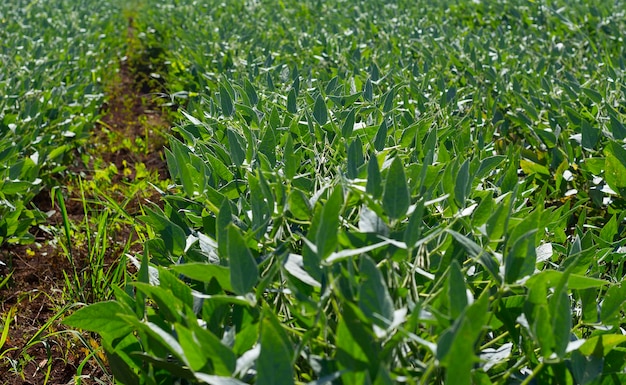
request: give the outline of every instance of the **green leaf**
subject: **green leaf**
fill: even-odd
[[[155,334],[150,335],[146,331],[143,330],[145,335],[151,336],[150,341],[151,346],[161,345],[163,347],[159,349],[164,351],[164,355],[171,356],[168,358],[160,358],[159,356],[139,351],[131,352],[130,355],[134,358],[138,358],[144,362],[144,366],[149,365],[153,371],[162,374],[159,377],[177,378],[191,380],[194,378],[194,374],[189,368],[187,364],[181,364],[173,360],[182,361],[177,355],[172,354],[172,349],[170,345],[166,345],[162,340],[157,338]],[[141,329],[146,329],[142,327]]]
[[[184,263],[186,264],[171,265],[170,269],[191,279],[207,283],[211,282],[211,280],[215,279],[223,290],[228,291],[233,291],[230,282],[230,273],[228,267],[206,263]]]
[[[385,147],[385,146],[387,139],[387,133],[388,129],[386,119],[383,119],[382,123],[380,125],[375,137],[374,142],[374,148],[378,151],[382,151]]]
[[[441,177],[441,186],[443,187],[443,191],[449,196],[448,202],[452,210],[458,209],[454,200],[453,199],[456,188],[456,177],[459,168],[458,163],[456,159],[452,159],[445,162],[445,168],[442,176]],[[445,148],[445,146],[441,146],[440,150]]]
[[[437,358],[446,369],[446,375],[445,384],[460,385],[467,385],[471,384],[471,370],[477,360],[474,347],[477,339],[481,333],[489,316],[488,308],[489,304],[489,296],[486,289],[477,300],[466,309],[465,313],[455,320],[454,324],[441,335],[438,341],[436,354]]]
[[[626,302],[626,284],[611,286],[604,295],[601,307],[601,319],[604,324],[612,324],[616,322],[621,322],[621,312],[623,309],[624,302]]]
[[[271,92],[275,90],[275,88],[271,73],[272,72],[268,71],[266,77],[267,85],[267,89]]]
[[[303,192],[297,189],[293,189],[289,195],[288,202],[289,206],[289,210],[297,219],[304,220],[309,220],[311,217],[311,205],[309,201],[306,196]]]
[[[544,166],[526,159],[521,159],[520,162],[520,167],[524,173],[528,175],[532,175],[537,173],[545,175],[550,175],[550,172],[547,167]]]
[[[552,323],[552,332],[554,336],[555,348],[555,352],[559,358],[564,358],[568,344],[570,341],[570,335],[572,327],[572,319],[570,299],[564,286],[559,292],[555,292],[551,298],[549,306]]]
[[[427,135],[423,145],[424,158],[423,163],[423,167],[429,166],[433,164],[435,151],[437,146],[437,130],[432,128]],[[423,184],[423,177],[421,182]]]
[[[138,331],[144,335],[148,335],[149,339],[146,343],[157,343],[167,349],[167,353],[171,354],[176,358],[188,365],[188,361],[183,349],[178,341],[174,336],[172,330],[168,326],[168,330],[164,330],[161,326],[149,321],[145,322],[136,319],[132,319],[133,324]],[[189,370],[182,365],[178,366],[182,371]],[[143,358],[148,358],[151,356],[147,354]],[[181,372],[177,375],[186,375]]]
[[[102,343],[108,362],[110,369],[116,380],[123,384],[134,384],[141,383],[138,374],[141,370],[143,363],[140,359],[135,356],[131,357],[132,352],[141,351],[141,346],[137,340],[136,336],[131,333],[120,339],[115,341],[117,343],[113,346],[107,339],[103,339]]]
[[[339,217],[344,198],[343,195],[343,191],[341,186],[336,186],[328,199],[322,209],[320,221],[317,230],[315,239],[318,253],[320,259],[323,259],[329,256],[336,248],[338,240],[338,234],[340,227]]]
[[[592,383],[602,375],[605,364],[605,359],[601,356],[593,355],[588,357],[583,355],[578,351],[574,351],[571,355],[571,367],[570,365],[572,375],[576,384],[587,385]],[[610,379],[613,383],[618,379],[614,377]]]
[[[597,301],[599,292],[597,289],[592,288],[586,289],[578,290],[578,293],[582,307],[582,321],[589,324],[599,322],[599,312],[598,305]]]
[[[494,211],[486,223],[486,231],[489,238],[492,242],[499,240],[506,230],[506,226],[509,210],[510,202],[512,198],[510,194],[509,194],[497,204]]]
[[[246,244],[245,240],[235,225],[228,225],[228,250],[230,273],[230,278],[231,286],[236,294],[241,295],[250,292],[257,282],[259,277],[259,273],[257,265],[251,253]]]
[[[601,93],[593,89],[584,87],[581,87],[581,89],[586,96],[590,98],[593,102],[599,104],[601,103],[603,98]]]
[[[293,114],[297,113],[296,95],[296,91],[293,87],[288,94],[287,99],[287,111]]]
[[[258,96],[254,87],[247,78],[245,80],[244,87],[247,95],[252,105],[256,105],[258,102]]]
[[[422,221],[424,214],[425,208],[423,199],[420,199],[416,204],[415,210],[413,212],[410,216],[409,221],[406,227],[404,234],[404,241],[408,247],[412,248],[421,238],[422,230]]]
[[[196,342],[191,331],[185,327],[179,324],[175,324],[174,329],[176,333],[177,339],[184,353],[188,360],[190,368],[195,371],[201,371],[207,364],[210,361],[205,352]]]
[[[477,228],[485,224],[494,211],[495,202],[491,194],[490,194],[483,197],[478,205],[472,214],[472,225]]]
[[[294,215],[294,217],[300,220],[310,220],[311,216],[311,206],[309,201],[305,194],[301,190],[297,189],[293,189],[290,193],[288,199],[288,208],[290,212]]]
[[[493,385],[493,383],[490,378],[489,374],[486,374],[488,373],[481,371],[477,370],[472,372],[472,384],[475,385]]]
[[[370,209],[365,205],[363,205],[359,213],[358,227],[360,232],[367,233],[374,233],[379,234],[385,236],[389,236],[389,229],[388,227],[382,218],[380,218],[376,212]]]
[[[345,139],[349,139],[351,136],[354,128],[355,118],[355,110],[353,107],[349,112],[347,117],[342,126],[342,135]]]
[[[392,87],[383,97],[383,113],[387,113],[393,109],[396,89]]]
[[[237,167],[241,167],[246,158],[245,147],[242,143],[245,143],[244,139],[236,132],[228,127],[227,134],[231,158]]]
[[[626,343],[626,336],[621,334],[606,334],[602,335],[594,336],[586,340],[584,344],[577,350],[586,356],[595,355],[605,357],[611,350],[619,345]]]
[[[132,285],[143,294],[151,298],[154,303],[156,303],[159,309],[159,316],[171,323],[181,322],[181,314],[185,309],[185,305],[183,301],[175,296],[172,292],[159,286],[138,282],[133,282]]]
[[[476,173],[475,177],[481,179],[486,176],[491,172],[506,159],[507,156],[497,155],[482,159],[478,170]]]
[[[610,111],[609,114],[611,125],[611,132],[613,135],[614,139],[619,140],[623,140],[626,136],[626,128],[622,122],[616,117],[616,113],[614,111]]]
[[[359,289],[359,307],[366,317],[372,320],[373,323],[385,330],[392,322],[394,314],[394,308],[392,299],[390,295],[384,279],[380,271],[372,259],[365,255],[361,257],[359,272],[363,280]]]
[[[364,163],[364,159],[362,149],[363,146],[361,140],[357,137],[349,146],[348,150],[347,169],[347,177],[350,179],[355,179],[358,175],[358,168]]]
[[[215,232],[217,236],[218,252],[219,257],[224,259],[228,257],[228,251],[227,247],[228,243],[228,227],[232,222],[232,214],[230,205],[228,200],[224,198],[217,214]]]
[[[505,257],[505,283],[513,283],[519,279],[532,274],[534,271],[536,260],[535,237],[537,230],[533,229],[517,239]]]
[[[584,276],[585,275],[570,274],[569,278],[567,281],[567,285],[570,289],[575,290],[581,290],[600,287],[605,286],[609,284],[609,282],[602,279]],[[560,271],[557,273],[561,273]]]
[[[277,144],[275,135],[273,129],[267,128],[263,136],[260,145],[259,143],[258,151],[266,156],[270,163],[273,168],[276,164],[276,156]]]
[[[570,106],[566,105],[563,107],[566,113],[566,115],[569,121],[575,126],[580,126],[581,123],[584,119],[580,114],[579,112],[573,109]]]
[[[225,86],[222,84],[220,84],[220,100],[222,111],[225,116],[232,116],[234,113],[234,106],[233,102],[232,97]]]
[[[302,251],[303,265],[304,270],[312,276],[316,281],[320,282],[324,275],[321,266],[322,258],[315,243],[318,232],[323,230],[319,230],[322,220],[323,205],[317,205],[314,211],[310,226],[307,233],[307,237],[303,238],[304,243]]]
[[[465,160],[465,162],[461,166],[458,172],[455,185],[454,191],[456,200],[460,207],[464,207],[465,201],[471,190],[471,184],[469,172],[469,160]]]
[[[157,269],[159,278],[159,287],[172,293],[176,298],[180,300],[182,304],[192,308],[193,304],[193,300],[192,291],[190,287],[184,283],[170,271],[158,265]]]
[[[552,321],[550,315],[548,305],[542,304],[535,307],[533,321],[531,325],[531,330],[541,349],[541,355],[546,358],[551,357],[554,352],[556,346],[555,337],[553,333]]]
[[[290,341],[274,312],[266,309],[261,323],[260,338],[260,353],[256,363],[257,375],[256,385],[290,385],[295,384],[294,379],[294,373],[292,363],[295,359],[294,355],[294,351]]]
[[[228,376],[232,375],[236,367],[236,357],[232,350],[225,346],[220,339],[208,330],[202,327],[196,322],[190,323],[193,336],[193,341],[190,342],[195,346],[186,346],[181,343],[185,349],[185,354],[188,350],[195,349],[201,351],[200,353],[212,361],[214,372],[216,375]]]
[[[594,127],[589,123],[585,120],[583,120],[582,127],[582,145],[584,148],[593,150],[597,144],[600,134],[600,130]]]
[[[378,199],[381,195],[383,191],[382,184],[382,180],[379,167],[377,158],[374,154],[370,154],[367,171],[368,171],[366,186],[366,192],[371,195],[374,199]]]
[[[541,129],[533,129],[533,130],[546,145],[549,148],[554,148],[557,142],[557,138],[553,132],[549,130]]]
[[[454,99],[456,95],[457,91],[456,87],[450,87],[446,92],[446,103],[450,104]]]
[[[450,308],[450,315],[451,319],[457,319],[464,311],[468,304],[465,281],[461,268],[457,260],[453,260],[451,264],[448,279],[448,297]]]
[[[303,256],[291,253],[288,257],[283,265],[284,269],[291,275],[307,285],[317,287],[321,287],[321,284],[305,271],[303,267]]]
[[[315,101],[313,115],[314,119],[322,126],[327,123],[328,118],[328,114],[327,107],[323,98],[321,94],[319,94]]]
[[[164,243],[167,250],[172,256],[177,257],[183,254],[186,242],[186,236],[184,231],[176,224],[168,219],[156,206],[154,210],[147,208],[145,210],[148,215],[139,217],[143,221],[152,227],[159,237]]]
[[[362,96],[362,92],[357,92],[349,95],[335,96],[329,96],[333,102],[337,105],[347,108],[354,104]]]
[[[370,78],[368,78],[364,86],[363,95],[363,96],[365,100],[371,102],[373,99],[373,87],[372,82]]]
[[[404,167],[399,157],[395,157],[392,162],[386,179],[382,202],[383,208],[389,216],[394,219],[401,219],[406,213],[410,204],[410,199],[408,187],[404,171]]]
[[[626,150],[621,147],[621,145],[616,142],[611,142],[605,149],[605,179],[607,183],[614,191],[619,192],[621,189],[626,188]]]
[[[69,151],[70,147],[67,145],[61,145],[61,146],[51,149],[50,153],[48,154],[47,159],[49,161],[53,161],[53,160]]]
[[[292,180],[295,176],[300,166],[300,156],[295,152],[293,142],[291,135],[287,135],[283,156],[284,170],[285,176],[288,180]]]
[[[501,193],[512,192],[518,183],[518,178],[517,171],[519,167],[519,161],[517,156],[516,156],[510,160],[508,167],[503,177],[500,182]]]
[[[365,323],[365,316],[361,313],[360,309],[354,307],[352,303],[346,302],[345,307],[342,313],[337,315],[339,319],[336,334],[336,359],[340,368],[345,368],[353,373],[376,371],[379,365],[376,344],[372,331],[371,324]],[[348,378],[354,379],[354,373]]]
[[[567,284],[568,287],[573,290],[583,290],[593,288],[599,288],[609,284],[609,282],[601,279],[574,274],[569,274]],[[525,284],[527,287],[531,287],[540,281],[550,287],[554,287],[559,283],[565,272],[554,270],[545,270],[533,275],[527,280]]]
[[[617,235],[618,231],[617,215],[613,215],[610,220],[606,223],[600,232],[599,236],[603,240],[610,243],[613,242],[614,237]]]
[[[119,314],[135,315],[130,311],[118,302],[112,301],[106,301],[93,304],[78,310],[68,317],[63,320],[63,324],[71,327],[99,333],[104,338],[111,341],[128,334],[132,333],[132,326],[125,320],[116,316]]]
[[[250,192],[250,203],[252,211],[252,228],[258,236],[261,236],[265,231],[269,222],[271,214],[269,201],[265,195],[261,183],[260,179],[251,173],[248,173],[248,181]],[[257,175],[260,177],[262,174],[260,171]]]
[[[385,366],[381,365],[380,365],[376,379],[373,383],[373,385],[394,385],[395,383],[391,377],[391,376],[388,370]]]
[[[172,137],[170,140],[170,147],[172,148],[172,152],[174,156],[175,163],[174,167],[169,168],[175,170],[179,173],[171,176],[174,178],[180,178],[185,193],[189,196],[194,196],[196,189],[191,175],[189,151],[180,141]],[[167,163],[172,163],[169,159]]]
[[[275,105],[274,105],[269,115],[269,119],[267,119],[269,123],[269,127],[266,127],[266,129],[269,128],[275,132],[276,134],[276,129],[279,128],[282,123],[280,117],[277,106]]]
[[[524,312],[529,323],[530,331],[541,347],[541,354],[546,358],[551,357],[554,353],[560,358],[564,358],[570,339],[572,318],[571,313],[570,297],[567,293],[567,281],[571,273],[571,268],[561,274],[556,282],[551,281],[555,276],[537,274],[541,277],[526,282],[530,288],[524,308]],[[548,297],[548,289],[551,285],[555,287],[553,295]]]
[[[291,76],[293,80],[292,87],[295,90],[296,96],[299,92],[300,88],[300,77],[299,72],[297,66],[294,66]]]
[[[226,182],[229,182],[233,180],[234,176],[225,164],[219,159],[215,156],[207,152],[204,155],[208,161],[211,166],[213,173]]]
[[[325,90],[325,94],[330,94],[334,92],[338,87],[338,76],[334,76],[326,85]]]
[[[497,282],[501,282],[501,279],[499,271],[499,267],[495,259],[489,254],[478,244],[469,238],[459,233],[452,230],[446,230],[446,232],[450,233],[456,241],[460,243],[471,257],[476,260],[487,269],[487,270]]]

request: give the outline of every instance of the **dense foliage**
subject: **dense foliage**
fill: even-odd
[[[118,32],[125,24],[119,9],[113,8],[110,1],[93,2],[89,1],[59,0],[48,2],[18,0],[1,3],[0,8],[0,74],[0,244],[32,242],[33,236],[28,231],[30,227],[43,221],[43,214],[30,202],[44,187],[52,185],[49,179],[66,168],[68,156],[80,141],[86,138],[98,115],[103,99],[101,77],[108,67],[115,63],[122,39]]]
[[[619,383],[625,381],[626,349],[621,317],[626,297],[623,284],[624,200],[626,185],[624,46],[625,19],[622,2],[546,1],[455,2],[411,1],[200,1],[147,1],[134,20],[149,54],[165,63],[153,77],[165,79],[173,103],[182,104],[182,119],[171,138],[166,160],[177,185],[164,194],[164,210],[154,206],[141,218],[154,231],[146,245],[136,283],[117,290],[116,300],[88,306],[65,320],[67,324],[100,333],[117,381],[125,383],[293,384],[297,382],[359,384],[422,383],[477,384],[536,383]]]

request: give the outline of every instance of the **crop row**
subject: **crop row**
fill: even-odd
[[[174,383],[175,378],[212,384],[376,383],[530,383],[585,383],[623,377],[624,357],[621,313],[624,309],[623,259],[626,174],[623,15],[616,3],[502,1],[498,2],[304,1],[287,3],[268,1],[177,1],[149,2],[135,21],[145,45],[161,53],[171,98],[184,108],[166,154],[170,172],[177,185],[164,196],[164,210],[154,206],[141,218],[155,233],[146,243],[137,282],[116,292],[116,301],[98,303],[74,313],[66,323],[101,333],[113,372],[123,383]]]
[[[59,0],[53,2],[21,1],[4,2],[0,7],[0,61],[0,172],[0,243],[27,243],[33,240],[30,227],[43,221],[43,214],[29,203],[39,192],[54,185],[54,175],[66,169],[70,155],[76,144],[88,137],[104,100],[102,81],[103,73],[115,67],[123,36],[124,24],[119,9],[107,1],[100,2]]]

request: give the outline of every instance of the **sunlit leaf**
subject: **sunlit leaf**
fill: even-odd
[[[232,116],[234,113],[234,106],[233,102],[232,97],[225,86],[222,83],[220,86],[220,101],[223,114],[227,116]]]
[[[120,303],[113,301],[107,301],[90,305],[78,310],[63,320],[63,324],[76,328],[78,328],[98,333],[108,339],[112,340],[125,335],[131,332],[132,326],[125,320],[114,316],[118,314],[129,314],[128,309],[124,308]]]
[[[257,363],[257,370],[258,374],[256,383],[260,385],[285,385],[294,384],[294,376],[292,363],[293,353],[293,348],[289,339],[279,321],[273,312],[269,311],[265,311],[261,325],[260,338],[261,351]]]
[[[373,155],[370,155],[370,160],[369,158],[367,172],[366,192],[372,195],[373,198],[378,198],[382,195],[383,191],[382,178],[381,176],[377,158]]]
[[[327,107],[323,98],[322,95],[318,95],[315,101],[313,113],[313,116],[318,123],[318,124],[322,125],[326,124],[328,118],[328,114]]]
[[[258,279],[258,268],[256,262],[246,244],[245,240],[242,236],[239,231],[233,224],[228,227],[228,251],[230,274],[230,280],[231,286],[234,292],[241,295],[245,294],[251,291],[256,284]]]
[[[324,259],[334,251],[337,245],[337,240],[340,224],[339,220],[340,210],[343,203],[343,192],[341,186],[336,186],[323,207],[320,220],[315,237],[315,241],[317,248],[317,252],[321,259]]]
[[[388,215],[393,219],[398,219],[402,217],[406,214],[410,203],[410,199],[407,182],[405,177],[404,168],[400,159],[396,157],[393,159],[386,178],[384,191],[382,199],[383,203],[383,207]]]
[[[387,328],[393,319],[394,310],[392,298],[389,293],[382,275],[374,262],[369,257],[365,256],[361,258],[360,267],[360,272],[364,281],[362,283],[359,289],[359,306],[365,315],[375,324],[384,329]]]
[[[467,159],[461,166],[458,172],[455,185],[455,198],[460,207],[464,207],[466,199],[470,192],[471,188],[471,182],[469,172],[469,162]]]
[[[448,278],[448,299],[450,306],[450,316],[452,319],[456,319],[460,316],[467,306],[468,304],[465,281],[462,271],[457,261],[453,260],[450,266],[450,270]]]

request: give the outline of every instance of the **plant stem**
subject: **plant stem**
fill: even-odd
[[[509,336],[509,332],[507,331],[491,340],[480,347],[480,349],[481,351],[493,345],[500,340]]]
[[[425,384],[429,383],[428,380],[430,376],[435,368],[435,366],[434,362],[431,362],[428,366],[422,378],[423,381],[421,383]]]
[[[543,368],[545,365],[544,361],[540,361],[539,365],[537,365],[533,371],[530,376],[526,377],[522,383],[519,385],[528,385],[536,376]]]

